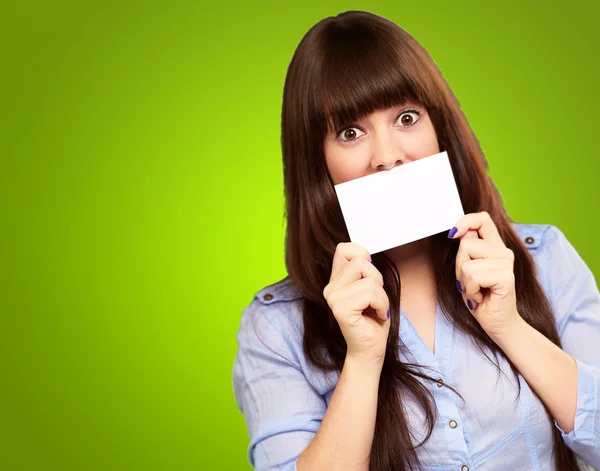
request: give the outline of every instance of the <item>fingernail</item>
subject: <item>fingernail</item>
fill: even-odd
[[[390,316],[390,312],[388,309],[387,314],[387,315],[388,320]]]
[[[456,286],[458,291],[462,293],[463,289],[461,284],[459,280],[457,278],[456,282]]]
[[[449,231],[448,238],[453,238],[455,234],[456,234],[458,229],[455,227],[454,227]]]
[[[467,304],[469,309],[472,310],[473,310],[473,306],[471,301],[468,298],[467,300]]]
[[[374,263],[371,259],[370,262],[370,263],[374,265]]]

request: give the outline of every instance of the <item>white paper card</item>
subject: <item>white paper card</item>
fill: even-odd
[[[464,212],[446,151],[397,167],[336,185],[335,188],[351,241],[362,245],[372,254],[395,247],[451,229]]]

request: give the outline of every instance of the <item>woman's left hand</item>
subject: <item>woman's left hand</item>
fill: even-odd
[[[509,331],[521,318],[517,310],[514,271],[514,254],[503,242],[493,221],[487,212],[468,214],[459,219],[448,235],[453,239],[461,239],[456,259],[456,269],[457,289],[462,291],[463,300],[477,321],[493,340]]]

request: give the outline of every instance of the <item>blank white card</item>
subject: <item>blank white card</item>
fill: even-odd
[[[448,157],[446,151],[397,167],[336,185],[334,185],[351,241],[362,245],[372,254],[395,247],[451,229],[464,213]]]

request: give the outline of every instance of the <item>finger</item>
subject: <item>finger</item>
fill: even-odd
[[[463,293],[463,300],[470,310],[475,308],[469,306],[469,304],[474,305],[480,304],[483,300],[484,296],[483,292],[481,291],[481,287],[476,291],[477,287],[473,287],[469,290],[465,289]]]
[[[456,279],[457,281],[456,285],[459,292],[465,291],[462,282],[463,278],[462,271],[462,266],[473,258],[471,254],[478,254],[484,249],[479,246],[480,243],[485,243],[483,240],[478,238],[477,232],[473,230],[469,230],[464,235],[460,242],[456,257],[455,268]]]
[[[514,283],[514,274],[510,265],[506,259],[480,259],[470,261],[464,268],[463,272],[465,279],[465,292],[468,294],[473,293],[475,288],[468,288],[472,284],[484,288],[495,290],[502,287],[510,288]]]
[[[470,261],[463,265],[462,270],[462,282],[464,286],[463,298],[465,302],[471,310],[477,307],[469,307],[469,300],[472,305],[480,304],[483,300],[484,296],[481,288],[491,288],[490,283],[496,286],[496,283],[492,281],[500,278],[499,275],[507,267],[505,261],[501,259],[478,259]]]
[[[507,293],[514,288],[514,277],[511,265],[507,259],[479,259],[472,260],[463,266],[463,282],[464,288],[463,297],[468,307],[469,300],[478,304],[483,301],[483,295],[481,291],[484,288],[498,291],[503,289]]]
[[[494,258],[495,254],[497,259],[500,255],[500,250],[488,241],[478,238],[476,232],[470,229],[460,241],[457,253],[457,259],[459,254],[463,257],[468,257],[469,259]],[[472,237],[474,233],[475,237]]]
[[[349,242],[347,243],[340,243],[337,245],[332,264],[332,270],[330,280],[334,278],[346,264],[355,258],[362,258],[370,262],[371,260],[371,256],[368,250],[359,244]]]
[[[469,309],[469,310],[473,311],[477,309],[477,307],[482,303],[479,303],[473,300],[466,298],[466,304]]]
[[[389,311],[389,299],[384,289],[380,286],[371,278],[363,278],[340,288],[332,293],[328,301],[336,318],[342,319],[346,322],[356,322],[366,309],[370,306],[380,320],[388,320],[387,312]]]
[[[480,268],[473,265],[474,260],[469,260],[461,265],[461,273],[458,275],[463,288],[463,293],[462,293],[464,302],[469,306],[469,301],[479,303],[483,301],[483,293],[481,293],[481,286],[477,284],[476,277],[475,279],[472,273]]]
[[[346,263],[337,274],[330,282],[331,288],[334,289],[345,286],[362,278],[372,278],[381,286],[383,286],[383,279],[382,275],[374,265],[360,257],[357,257]]]
[[[469,234],[475,231],[468,231],[460,242],[456,258],[456,275],[458,280],[462,280],[462,266],[470,260],[481,259],[507,259],[511,261],[511,264],[514,260],[514,254],[510,249],[506,248],[499,249],[483,239],[475,239],[469,236]]]
[[[386,292],[382,287],[378,287],[379,289],[374,290],[374,295],[369,305],[375,312],[378,318],[383,321],[388,321],[389,319],[390,308],[389,305],[389,299]]]
[[[504,247],[504,244],[500,236],[496,226],[488,212],[484,212],[472,213],[466,215],[459,219],[449,233],[449,237],[453,239],[459,239],[469,230],[475,230],[480,238],[489,241],[494,245]]]
[[[323,291],[323,295],[327,300],[331,293],[343,287],[351,284],[361,279],[372,279],[378,285],[383,286],[383,278],[380,272],[374,265],[360,257],[356,257],[346,263],[340,270],[335,277],[333,277]]]

